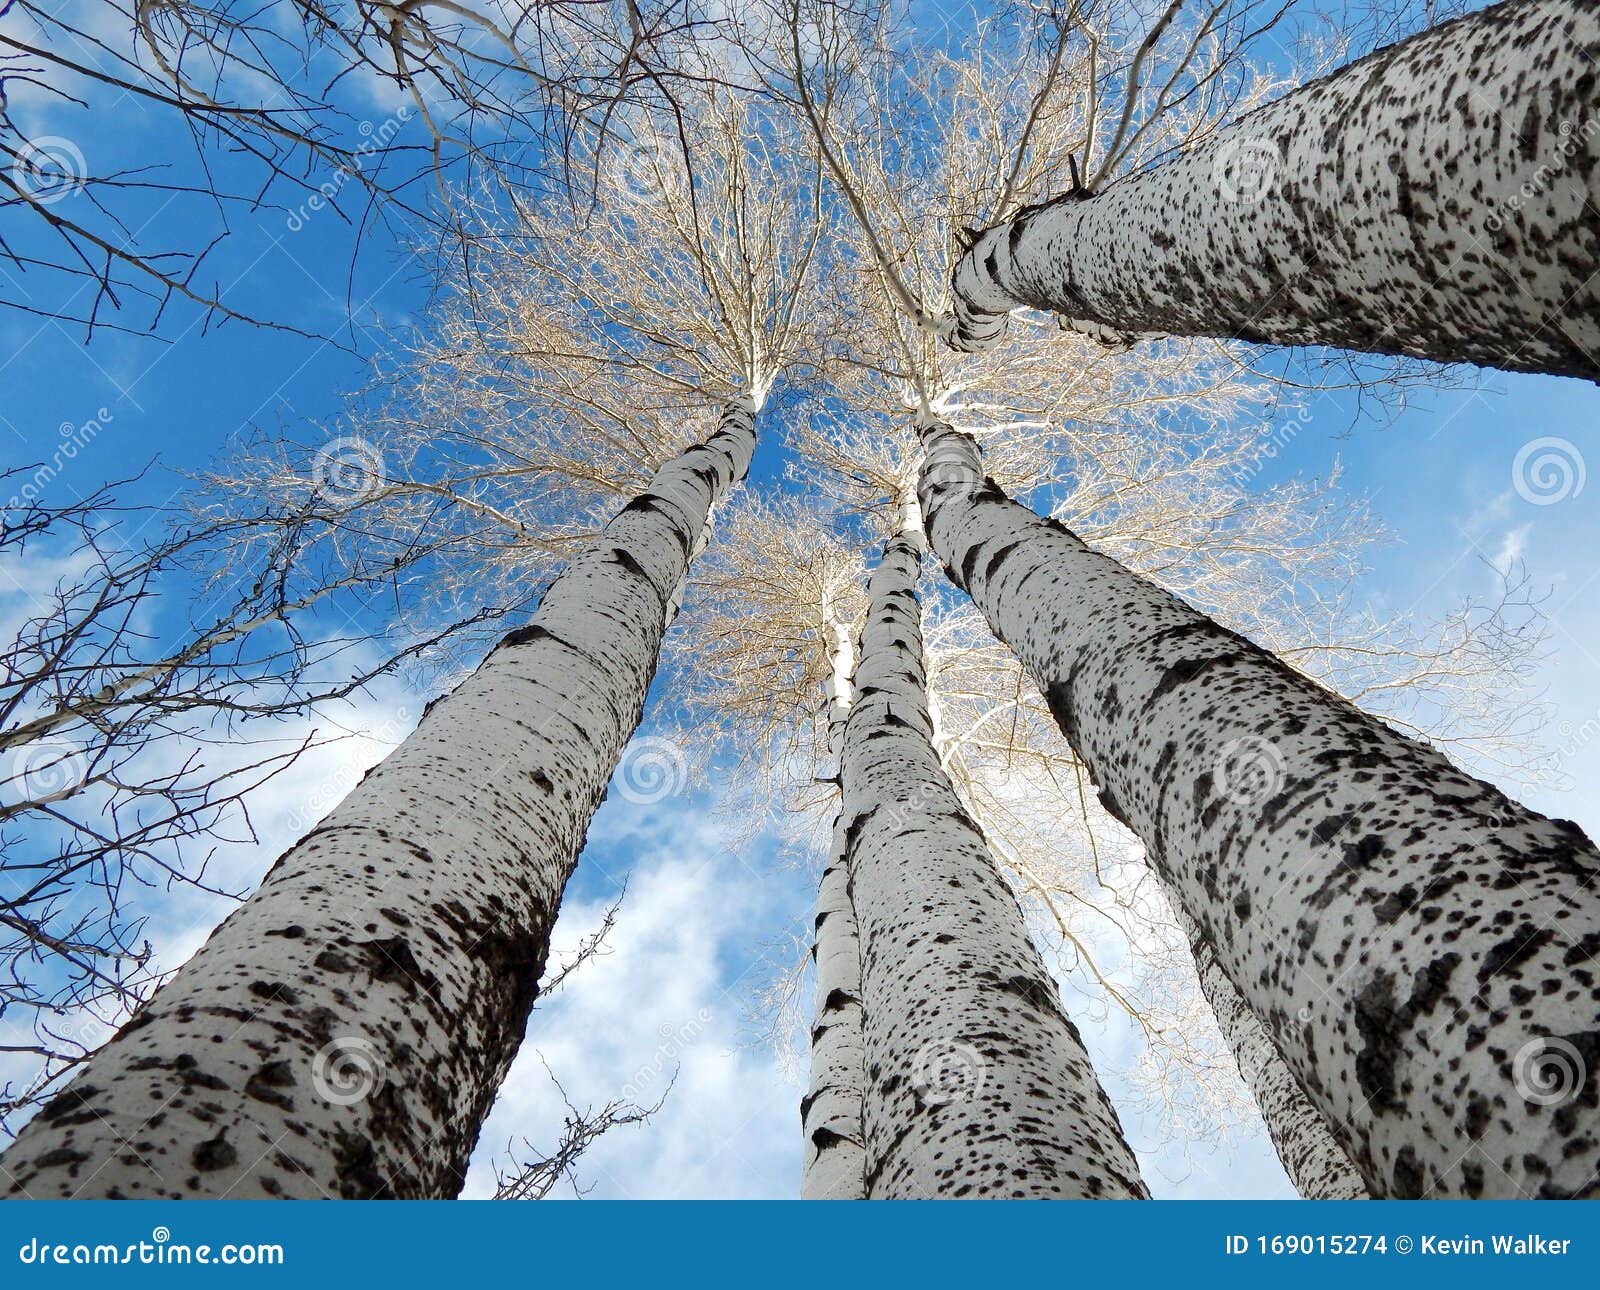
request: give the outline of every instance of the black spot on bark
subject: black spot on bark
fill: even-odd
[[[1230,651],[1206,658],[1180,660],[1168,666],[1159,681],[1152,689],[1146,700],[1145,706],[1147,710],[1168,693],[1194,680],[1208,670],[1248,660],[1250,656],[1240,651]]]
[[[1481,986],[1498,974],[1512,970],[1535,955],[1557,935],[1553,928],[1541,928],[1530,921],[1524,921],[1510,937],[1496,944],[1484,955],[1477,977]]]
[[[1391,1194],[1396,1199],[1419,1199],[1424,1195],[1425,1175],[1412,1146],[1408,1144],[1400,1150],[1395,1159],[1393,1170],[1394,1185]]]
[[[537,624],[531,624],[515,629],[504,636],[500,643],[500,647],[514,647],[524,645],[538,640],[547,638],[556,639],[548,630]]]
[[[238,1151],[233,1145],[227,1142],[223,1133],[217,1136],[201,1143],[193,1150],[190,1161],[192,1167],[201,1172],[209,1172],[230,1167],[238,1161]]]
[[[610,557],[612,561],[635,576],[654,585],[645,569],[633,555],[625,549],[619,547],[613,549]]]
[[[293,1100],[283,1091],[295,1085],[292,1064],[285,1060],[279,1060],[262,1066],[249,1077],[244,1088],[246,1095],[260,1101],[288,1110],[293,1110]]]

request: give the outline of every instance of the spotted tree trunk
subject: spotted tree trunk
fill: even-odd
[[[955,346],[974,350],[997,342],[1016,306],[1052,310],[1102,340],[1108,332],[1235,337],[1272,344],[1313,344],[1600,379],[1600,221],[1595,214],[1600,138],[1600,7],[1588,0],[1509,0],[1387,47],[1240,119],[1176,159],[1092,195],[1066,193],[980,235],[954,271]]]
[[[933,549],[1039,684],[1058,723],[1100,787],[1101,801],[1145,842],[1149,857],[1377,1196],[1570,1196],[1595,1194],[1600,1163],[1600,854],[1574,823],[1540,816],[1462,772],[1426,744],[1404,737],[1006,496],[983,475],[975,442],[937,421],[924,428],[925,461],[920,483]]]
[[[1202,990],[1217,1018],[1219,1027],[1260,1110],[1270,1138],[1290,1180],[1302,1196],[1309,1199],[1366,1199],[1370,1195],[1359,1173],[1301,1087],[1258,1018],[1247,1007],[1220,964],[1213,946],[1180,908],[1179,916],[1188,933]]]
[[[931,745],[917,596],[921,542],[904,531],[889,542],[871,579],[854,702],[845,726],[842,815],[852,899],[859,925],[865,1066],[866,1193],[873,1200],[948,1197],[1141,1197],[1147,1194],[1113,1111],[1027,931],[1019,908],[977,828],[959,803]]]
[[[640,716],[670,607],[714,502],[745,475],[754,443],[753,411],[734,405],[713,437],[669,462],[552,583],[530,624],[509,634],[466,682],[430,707],[416,731],[271,870],[258,889],[21,1135],[5,1156],[3,1173],[12,1195],[131,1197],[234,1196],[447,1197],[457,1193],[483,1118],[521,1041],[559,900],[607,782]]]
[[[856,916],[849,890],[846,825],[842,811],[835,823],[831,852],[820,881],[812,956],[816,967],[817,995],[811,1039],[810,1087],[801,1105],[803,1144],[802,1200],[859,1200],[865,1197],[865,1155],[862,1124],[863,1053],[860,946]],[[829,744],[837,765],[842,759],[845,722],[852,703],[853,646],[849,624],[828,614],[830,633]]]

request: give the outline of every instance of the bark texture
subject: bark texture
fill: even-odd
[[[1600,883],[1600,853],[1575,824],[1536,814],[1296,673],[1270,655],[1008,498],[983,474],[973,439],[936,422],[924,428],[923,501],[934,551],[1038,682],[1060,727],[1097,782],[1106,808],[1145,841],[1152,864],[1188,912],[1377,1197],[1588,1196],[1600,1191]]]
[[[1355,1167],[1301,1087],[1266,1030],[1244,1002],[1222,968],[1213,946],[1180,908],[1179,917],[1188,932],[1202,991],[1217,1017],[1220,1028],[1259,1107],[1270,1138],[1288,1176],[1302,1196],[1308,1199],[1369,1199],[1369,1192]]]
[[[457,1192],[482,1121],[520,1043],[544,964],[557,904],[612,771],[641,714],[672,598],[712,506],[746,472],[755,440],[752,411],[731,405],[714,437],[670,461],[551,584],[530,624],[509,634],[465,683],[429,708],[416,731],[271,870],[259,888],[18,1138],[0,1163],[11,1196],[449,1198]]]
[[[1021,305],[1056,311],[1080,330],[1234,337],[1271,344],[1313,344],[1600,379],[1600,222],[1596,165],[1600,158],[1600,7],[1588,0],[1509,0],[1387,47],[1246,116],[1180,157],[1093,195],[1065,194],[982,234],[954,271],[955,346],[982,349],[1001,338],[1008,311]]]
[[[862,1123],[863,1052],[860,947],[856,917],[849,890],[846,823],[841,812],[835,822],[831,852],[820,881],[813,950],[817,984],[808,1093],[800,1104],[804,1145],[801,1199],[856,1200],[865,1198],[865,1154]],[[854,653],[848,623],[830,617],[832,668],[829,689],[829,743],[837,764],[842,758],[845,723],[853,700]]]
[[[951,1197],[1121,1198],[1147,1195],[1117,1119],[1025,926],[1019,907],[974,823],[964,812],[934,753],[928,716],[917,586],[922,542],[903,532],[889,542],[871,580],[854,703],[847,721],[842,779],[844,825],[852,899],[859,925],[865,1061],[866,1194],[875,1200]]]

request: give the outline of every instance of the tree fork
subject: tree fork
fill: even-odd
[[[528,625],[510,633],[459,688],[430,706],[421,723],[329,816],[277,862],[257,890],[22,1132],[0,1162],[9,1193],[17,1196],[438,1198],[458,1193],[481,1123],[523,1037],[561,895],[613,770],[640,717],[670,608],[714,503],[745,476],[755,443],[754,406],[732,403],[713,437],[670,460],[553,581]]]
[[[983,474],[977,443],[940,421],[926,421],[920,489],[933,550],[1039,685],[1063,732],[1096,781],[1105,807],[1144,841],[1150,857],[1377,1197],[1578,1197],[1600,1193],[1600,852],[1575,824],[1538,815],[1289,668],[1279,660],[1009,498]]]

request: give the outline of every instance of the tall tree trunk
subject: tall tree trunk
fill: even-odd
[[[818,986],[811,1040],[810,1089],[800,1105],[804,1146],[801,1198],[823,1200],[857,1200],[865,1198],[865,1157],[862,1122],[863,1051],[860,947],[856,916],[849,889],[846,825],[842,809],[835,822],[831,854],[820,881],[813,951]],[[829,743],[836,765],[842,765],[845,724],[853,699],[854,652],[849,623],[825,613],[830,629]]]
[[[852,896],[860,933],[865,1060],[864,1117],[868,1196],[875,1199],[951,1197],[1141,1197],[1147,1194],[1118,1122],[1027,930],[1018,904],[941,769],[931,743],[917,594],[921,541],[904,531],[889,541],[871,581],[854,704],[847,720],[842,780],[844,825]]]
[[[1256,111],[1173,160],[1094,195],[1068,192],[980,235],[954,271],[955,346],[978,350],[999,340],[1008,311],[1021,305],[1054,311],[1086,331],[1235,337],[1272,344],[1313,344],[1600,379],[1600,212],[1600,84],[1600,7],[1588,0],[1509,0],[1392,45]]]
[[[754,445],[753,411],[731,404],[715,436],[669,462],[551,584],[530,624],[509,634],[465,683],[429,708],[416,731],[271,870],[258,889],[21,1135],[2,1160],[11,1195],[131,1197],[235,1196],[448,1197],[458,1192],[480,1125],[522,1039],[561,894],[616,763],[641,714],[671,602],[714,503],[745,475]]]
[[[1151,862],[1214,948],[1219,960],[1377,1196],[1574,1196],[1600,1192],[1600,971],[1600,854],[1576,825],[1536,814],[1285,666],[1277,659],[1011,500],[983,476],[976,442],[937,421],[924,427],[923,497],[933,549],[1039,684],[1059,725],[1100,786],[1102,803],[1145,842]]]
[[[1222,1033],[1261,1112],[1271,1140],[1289,1178],[1302,1196],[1308,1199],[1365,1199],[1370,1197],[1361,1176],[1299,1084],[1266,1029],[1246,1005],[1223,970],[1212,945],[1180,906],[1177,913],[1189,936],[1201,987],[1217,1018]]]

